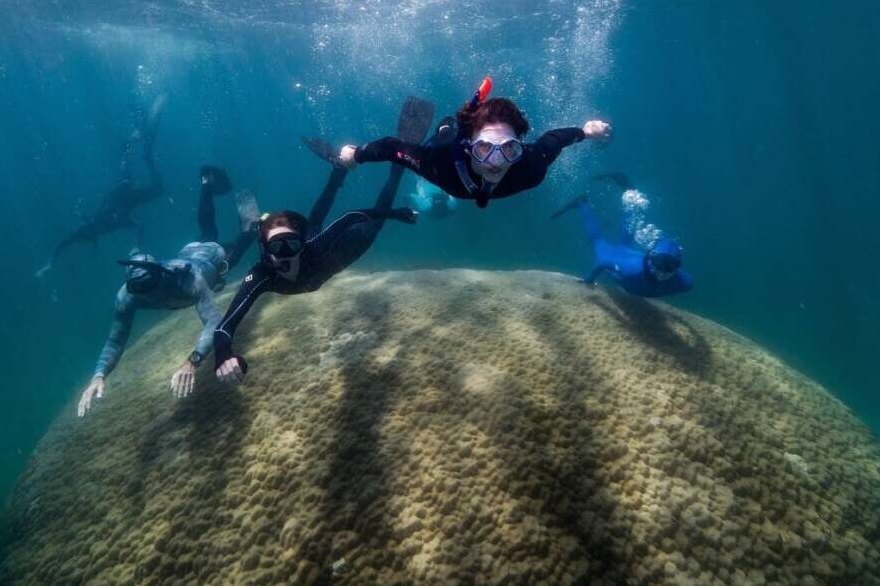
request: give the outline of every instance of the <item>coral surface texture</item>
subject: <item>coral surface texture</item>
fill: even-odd
[[[289,297],[265,294],[240,328],[235,348],[250,361],[246,381],[237,387],[217,384],[206,361],[191,398],[173,399],[167,381],[195,342],[200,327],[191,310],[176,312],[140,338],[108,380],[107,395],[86,419],[77,421],[72,403],[43,438],[7,505],[0,582],[20,584],[626,584],[759,585],[880,584],[880,446],[868,430],[831,394],[737,333],[669,306],[586,285],[567,275],[534,271],[500,272],[451,270],[341,274],[316,293]]]

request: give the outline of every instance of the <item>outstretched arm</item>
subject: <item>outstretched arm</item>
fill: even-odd
[[[350,167],[356,164],[371,162],[393,162],[404,166],[420,174],[430,155],[431,148],[404,141],[398,138],[389,136],[371,142],[361,147],[344,146],[340,154],[340,160],[345,166]]]
[[[83,417],[90,409],[94,398],[103,398],[104,390],[104,379],[114,369],[122,354],[130,333],[135,313],[137,308],[133,297],[122,287],[117,295],[114,317],[109,336],[101,352],[92,380],[81,396],[77,412],[79,417]]]
[[[561,153],[563,149],[576,143],[583,141],[586,137],[582,128],[570,127],[551,130],[543,134],[533,145],[535,149],[541,156],[544,163],[548,165],[552,163]]]
[[[240,381],[247,369],[247,365],[243,358],[233,354],[232,343],[235,331],[258,297],[266,291],[270,290],[271,274],[260,264],[256,264],[245,277],[228,310],[213,332],[215,360],[215,373],[220,380],[226,382]]]
[[[179,398],[185,397],[192,392],[195,382],[195,370],[212,348],[214,332],[221,318],[219,311],[215,304],[212,290],[201,276],[197,276],[196,286],[199,300],[195,306],[200,319],[204,326],[194,350],[174,374],[171,380],[171,388],[174,395]]]
[[[109,335],[102,350],[97,363],[94,376],[105,377],[110,374],[117,364],[122,355],[130,333],[137,307],[133,296],[129,294],[124,286],[118,291],[113,321]]]

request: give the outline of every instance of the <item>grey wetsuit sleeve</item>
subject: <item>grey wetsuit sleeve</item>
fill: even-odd
[[[135,300],[123,286],[117,294],[113,321],[109,335],[102,350],[95,369],[94,376],[100,376],[105,377],[110,374],[117,364],[122,355],[130,333],[137,307]]]
[[[204,327],[195,346],[195,351],[204,356],[210,352],[213,346],[214,331],[222,317],[217,307],[214,299],[213,292],[202,277],[198,277],[197,281],[198,291],[198,301],[196,305],[196,309],[199,317]]]

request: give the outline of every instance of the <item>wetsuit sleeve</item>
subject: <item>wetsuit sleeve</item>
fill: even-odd
[[[122,355],[129,336],[137,308],[134,298],[127,292],[123,286],[117,295],[113,321],[109,335],[102,350],[97,363],[94,375],[105,377],[110,374],[117,364]]]
[[[573,127],[552,130],[545,133],[532,145],[535,150],[540,156],[544,164],[548,165],[552,164],[561,153],[563,149],[573,144],[583,141],[587,137],[581,128]]]
[[[211,350],[213,343],[214,332],[221,320],[221,316],[214,300],[213,292],[203,278],[199,278],[199,296],[196,308],[199,317],[204,326],[199,338],[196,344],[195,351],[205,357]]]
[[[256,264],[245,277],[229,308],[214,331],[215,368],[233,356],[232,343],[235,331],[242,320],[258,297],[263,293],[271,289],[271,273],[260,264]]]
[[[404,166],[417,173],[421,173],[422,168],[426,166],[431,156],[432,148],[406,142],[394,137],[384,137],[356,149],[354,158],[357,163],[378,162],[393,162]]]

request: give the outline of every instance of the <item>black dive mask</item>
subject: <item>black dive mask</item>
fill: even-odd
[[[265,245],[265,252],[268,259],[273,265],[278,265],[285,261],[289,261],[301,253],[305,244],[303,240],[298,234],[286,232],[272,237]]]

